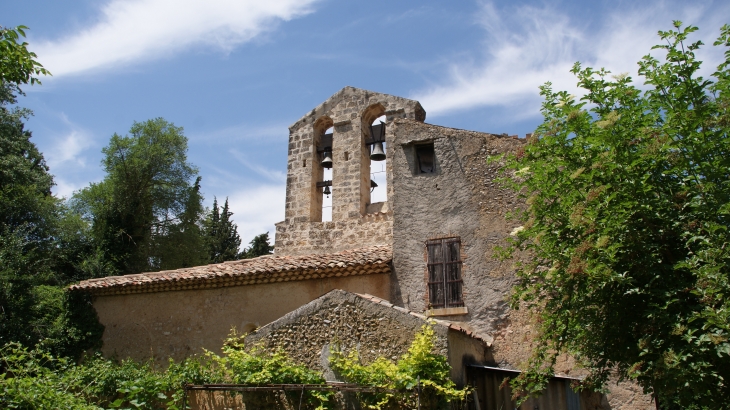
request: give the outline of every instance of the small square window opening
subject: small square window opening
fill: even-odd
[[[417,173],[433,173],[435,170],[435,160],[434,145],[432,144],[416,145],[416,154],[418,165]]]

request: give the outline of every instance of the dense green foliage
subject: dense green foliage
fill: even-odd
[[[270,351],[260,346],[253,346],[247,350],[240,339],[234,335],[226,341],[223,349],[224,357],[214,357],[221,367],[229,369],[229,380],[233,383],[251,385],[282,384],[324,384],[325,380],[320,373],[295,362],[281,349]],[[295,392],[287,394],[289,401],[296,402],[300,400],[309,408],[324,409],[329,408],[332,393],[313,390],[308,390],[303,393]],[[255,397],[261,394],[252,393],[253,400],[247,400],[254,406],[259,405],[263,406],[270,397]]]
[[[129,136],[112,135],[108,146],[102,150],[105,156],[102,164],[107,174],[103,181],[91,185],[73,196],[74,207],[93,225],[92,232],[98,246],[104,250],[115,271],[121,273],[134,273],[199,265],[207,262],[198,224],[203,212],[197,169],[187,161],[187,140],[181,128],[161,118],[132,124]],[[187,251],[178,252],[181,247]]]
[[[78,366],[67,359],[55,357],[40,349],[30,350],[11,343],[0,350],[0,407],[11,409],[51,409],[66,408],[75,410],[111,408],[134,409],[180,409],[183,401],[183,383],[198,384],[224,382],[225,370],[219,367],[216,361],[198,357],[189,358],[179,363],[170,362],[166,370],[157,370],[149,363],[136,363],[128,359],[119,363],[94,355]]]
[[[207,351],[206,356],[189,358],[179,363],[170,361],[166,369],[155,368],[151,362],[139,363],[129,360],[118,362],[97,356],[88,357],[79,364],[64,358],[56,358],[41,348],[29,349],[16,344],[9,344],[0,349],[0,407],[15,409],[54,409],[58,408],[81,409],[117,408],[130,409],[181,409],[185,384],[235,383],[248,385],[285,384],[322,384],[326,382],[320,373],[295,362],[282,350],[270,351],[259,346],[245,347],[235,334],[225,342],[222,357]],[[360,401],[371,409],[413,407],[417,404],[414,390],[419,382],[422,387],[421,402],[422,408],[441,408],[450,401],[464,400],[468,390],[457,390],[449,378],[450,368],[445,357],[434,353],[434,333],[431,327],[425,326],[416,336],[408,351],[395,363],[381,357],[369,365],[362,365],[355,351],[346,355],[336,350],[332,350],[331,367],[349,381],[368,387],[377,387],[385,389],[382,394],[360,393]],[[303,408],[327,409],[334,405],[334,396],[332,392],[308,390],[303,393],[297,392],[287,393],[289,403],[297,403],[302,400]],[[280,399],[266,393],[246,393],[243,400],[254,406],[273,403]]]
[[[29,348],[38,344],[55,355],[77,357],[88,349],[98,348],[103,327],[99,324],[88,295],[64,292],[67,285],[80,280],[117,274],[187,267],[209,263],[205,211],[198,172],[187,160],[187,140],[180,128],[160,118],[133,124],[129,136],[113,135],[103,153],[104,180],[76,193],[68,203],[52,195],[53,177],[41,153],[31,140],[31,133],[25,129],[25,121],[32,114],[30,110],[17,107],[17,95],[23,95],[18,85],[39,83],[37,76],[50,74],[35,60],[35,55],[27,50],[27,43],[17,43],[26,28],[22,26],[14,29],[0,28],[0,346],[16,341]],[[226,204],[222,221],[230,234],[226,259],[235,259],[240,241]]]
[[[274,251],[274,246],[269,244],[270,239],[269,238],[268,232],[258,235],[249,243],[249,247],[243,250],[239,256],[240,259],[248,259],[270,254]]]
[[[421,404],[424,408],[441,408],[451,401],[464,401],[469,389],[457,389],[450,377],[450,367],[445,356],[433,353],[435,336],[432,326],[424,325],[420,332],[416,334],[414,340],[406,353],[396,363],[381,356],[367,366],[361,363],[357,349],[345,354],[338,349],[332,349],[330,361],[332,369],[339,373],[346,381],[360,385],[386,389],[379,393],[364,393],[360,395],[363,404],[372,409],[393,408],[415,408],[417,404],[413,389],[420,385],[422,389]]]
[[[229,209],[227,197],[223,209],[218,208],[217,198],[214,198],[213,206],[203,223],[205,235],[208,247],[208,256],[211,263],[218,263],[238,259],[239,249],[241,244],[241,240],[237,232],[237,225],[229,218],[234,214]]]
[[[28,325],[28,314],[36,304],[36,296],[33,291],[34,287],[48,282],[52,279],[49,256],[52,245],[53,220],[55,215],[57,202],[50,193],[53,181],[42,155],[30,140],[32,134],[24,129],[24,121],[30,114],[30,110],[10,106],[16,102],[17,85],[3,81],[0,85],[0,344],[12,340],[21,340],[26,343],[37,335],[33,328],[29,333],[24,330]]]
[[[40,83],[37,75],[51,75],[36,59],[37,55],[27,49],[27,42],[18,43],[19,37],[25,37],[25,32],[28,28],[22,25],[14,28],[5,28],[0,26],[0,82],[14,84],[29,84]]]
[[[83,227],[77,223],[79,219],[51,194],[53,179],[42,155],[31,140],[31,133],[25,129],[24,121],[31,114],[29,110],[13,106],[17,103],[16,95],[20,93],[17,83],[2,81],[0,85],[0,345],[14,340],[30,347],[42,340],[54,353],[71,355],[97,345],[94,340],[100,333],[99,326],[87,302],[75,303],[77,296],[66,295],[61,287],[78,277],[75,265],[80,262],[88,245]],[[81,318],[89,320],[84,323],[76,323]]]
[[[529,371],[517,380],[516,386],[533,392],[542,390],[558,353],[567,351],[592,373],[585,387],[601,387],[615,371],[621,379],[634,379],[658,400],[662,408],[728,408],[730,404],[730,223],[730,70],[730,51],[725,51],[725,60],[709,79],[697,75],[702,63],[694,58],[701,42],[685,43],[695,27],[681,28],[681,23],[675,22],[676,31],[658,32],[665,44],[654,48],[666,53],[664,63],[647,54],[639,64],[639,74],[645,78],[645,92],[635,86],[627,75],[609,76],[609,71],[576,66],[572,69],[585,93],[579,102],[566,92],[554,92],[549,83],[542,87],[544,121],[521,152],[512,157],[508,167],[516,172],[511,184],[527,201],[527,209],[516,216],[525,224],[516,230],[508,251],[526,250],[529,261],[519,266],[514,305],[530,306],[538,317],[541,347],[535,351]],[[716,46],[730,47],[730,26],[725,25]]]

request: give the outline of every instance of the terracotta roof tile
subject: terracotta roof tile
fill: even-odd
[[[86,280],[69,287],[73,291],[87,291],[97,295],[108,295],[172,291],[176,290],[236,286],[274,282],[301,280],[339,276],[349,276],[384,273],[390,273],[390,263],[392,259],[392,248],[386,244],[326,254],[312,254],[296,256],[282,256],[270,255],[254,258],[175,270],[117,276]]]

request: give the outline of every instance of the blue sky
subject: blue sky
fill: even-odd
[[[464,129],[524,135],[540,124],[538,85],[551,80],[556,89],[573,90],[576,81],[568,71],[575,61],[617,72],[636,72],[636,62],[658,41],[656,31],[670,29],[673,18],[701,27],[698,36],[708,45],[700,55],[709,73],[719,62],[722,54],[710,46],[723,23],[730,23],[730,3],[719,1],[459,1],[207,0],[78,0],[73,2],[28,0],[3,3],[0,26],[27,25],[29,46],[54,76],[43,80],[43,86],[27,86],[19,104],[36,112],[27,124],[56,177],[55,194],[65,196],[104,177],[100,166],[101,150],[113,133],[126,134],[133,122],[162,117],[184,128],[189,140],[189,160],[199,167],[207,206],[216,197],[229,200],[244,243],[260,232],[274,231],[273,224],[283,219],[288,126],[346,85],[420,100],[427,113],[427,122]]]

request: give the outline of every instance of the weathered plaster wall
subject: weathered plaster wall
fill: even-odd
[[[217,352],[233,326],[239,331],[248,331],[268,323],[334,289],[343,289],[353,292],[369,293],[387,299],[390,291],[389,274],[366,275],[286,282],[209,289],[107,296],[99,296],[94,301],[94,306],[105,329],[103,337],[103,353],[107,356],[130,357],[136,360],[143,360],[152,357],[159,361],[166,361],[168,357],[178,360],[191,355],[201,353],[203,348]]]
[[[328,252],[376,244],[389,244],[392,240],[392,214],[387,207],[370,207],[370,193],[369,150],[365,143],[370,124],[381,115],[385,115],[388,123],[397,118],[408,118],[419,121],[425,120],[425,112],[418,102],[399,97],[362,90],[351,87],[345,87],[290,127],[285,214],[285,220],[277,224],[275,254],[286,255]],[[333,126],[332,222],[322,222],[321,215],[322,199],[321,188],[316,187],[317,182],[322,182],[322,169],[317,151],[321,137],[329,126]],[[386,151],[391,151],[392,134],[386,126]],[[388,200],[393,196],[389,181]],[[390,171],[390,160],[386,160],[386,170]]]
[[[456,331],[449,331],[447,336],[448,348],[448,360],[451,367],[451,379],[459,385],[464,385],[467,381],[467,364],[483,364],[491,360],[491,354],[484,344],[479,340]]]
[[[404,308],[374,303],[362,297],[341,291],[333,291],[319,299],[248,335],[245,340],[248,347],[261,342],[269,349],[282,348],[296,361],[324,372],[327,380],[337,380],[336,375],[329,369],[328,360],[331,345],[336,342],[345,353],[357,348],[363,363],[369,363],[381,356],[394,360],[406,352],[416,334],[426,322],[425,318],[412,315]],[[464,363],[484,363],[487,346],[480,340],[437,324],[434,328],[436,337],[435,352],[446,356],[452,366],[452,375],[457,382],[464,382]]]
[[[492,259],[493,246],[498,245],[516,227],[515,223],[506,221],[505,214],[517,205],[514,194],[499,187],[495,182],[500,164],[487,162],[488,157],[513,151],[523,144],[523,140],[502,136],[442,127],[406,120],[396,120],[391,127],[394,134],[394,148],[392,153],[394,197],[392,207],[394,215],[392,302],[423,313],[428,307],[425,240],[456,235],[461,238],[463,267],[462,272],[464,301],[469,313],[448,318],[468,323],[477,332],[485,335],[494,332],[507,317],[508,311],[506,298],[514,282],[514,272],[510,265]],[[435,154],[435,172],[430,174],[416,173],[415,145],[433,141]]]

